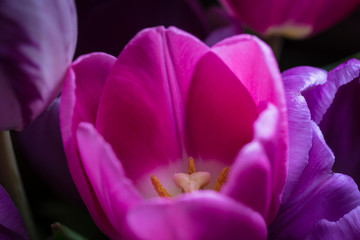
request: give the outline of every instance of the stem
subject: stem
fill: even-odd
[[[30,239],[38,239],[33,220],[29,206],[20,175],[17,164],[13,148],[9,131],[0,131],[0,162],[1,170],[0,179],[0,183],[7,191],[14,203],[17,207],[24,221]]]
[[[272,35],[274,36],[270,36],[264,39],[269,46],[271,47],[278,62],[280,62],[280,58],[282,50],[284,39],[280,36]]]

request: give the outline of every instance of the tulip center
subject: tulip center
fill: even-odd
[[[208,185],[211,177],[209,172],[197,172],[195,166],[194,159],[190,156],[188,167],[188,173],[174,173],[173,180],[176,186],[180,188],[183,192],[187,193],[199,190]],[[162,197],[171,197],[171,196],[162,185],[159,180],[155,175],[151,175],[151,181],[154,188],[158,195]],[[229,167],[225,167],[221,172],[219,177],[216,182],[215,191],[219,191],[221,187],[226,181],[229,170]]]

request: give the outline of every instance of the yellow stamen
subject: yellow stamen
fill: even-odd
[[[152,185],[153,185],[155,190],[161,198],[162,197],[171,197],[171,196],[162,185],[159,180],[155,175],[151,175],[151,179]]]
[[[196,172],[196,170],[194,160],[192,157],[189,157],[188,172],[188,174],[191,174]]]
[[[230,168],[228,167],[224,167],[226,168],[223,168],[216,182],[215,191],[219,191],[224,183],[226,182],[228,173],[229,173]]]

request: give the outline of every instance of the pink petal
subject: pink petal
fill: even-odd
[[[129,179],[125,175],[125,173],[120,161],[116,157],[111,147],[97,132],[91,124],[87,123],[80,123],[77,132],[78,147],[81,160],[85,171],[91,185],[101,206],[111,223],[113,228],[117,230],[119,234],[126,230],[123,229],[123,222],[127,213],[128,209],[134,206],[140,202],[142,198]],[[103,224],[99,227],[104,227]]]
[[[212,47],[212,51],[219,56],[242,83],[249,92],[257,105],[263,101],[271,102],[282,111],[285,109],[285,102],[284,91],[281,77],[276,60],[270,48],[263,42],[254,36],[244,34],[228,38],[220,42]]]
[[[270,203],[271,175],[271,166],[262,145],[257,141],[252,141],[252,142],[244,146],[240,152],[231,168],[226,184],[222,187],[221,192],[250,207],[261,214],[265,219],[267,216]]]
[[[82,164],[79,159],[75,137],[76,133],[75,132],[80,121],[89,121],[95,118],[90,113],[94,113],[97,111],[85,111],[84,108],[89,107],[90,108],[96,109],[96,101],[91,101],[90,99],[86,101],[79,98],[89,96],[84,92],[76,91],[77,81],[80,84],[90,80],[99,81],[87,86],[91,89],[101,91],[101,83],[105,83],[106,75],[112,65],[113,59],[111,56],[103,54],[91,54],[80,58],[74,63],[75,67],[69,70],[65,81],[61,99],[60,112],[60,120],[61,130],[65,153],[67,157],[69,169],[75,184],[92,217],[97,225],[102,226],[102,230],[109,236],[114,235],[115,230],[111,226],[108,219],[104,213],[102,208],[99,203],[96,196],[84,171]],[[89,76],[88,73],[93,73],[94,76],[100,76],[100,78],[94,79]],[[87,103],[82,108],[77,105],[83,102]],[[95,97],[100,94],[95,94],[94,91],[90,91]],[[81,78],[82,76],[91,78]],[[90,86],[96,86],[93,88]]]
[[[257,38],[249,35],[239,35],[227,39],[215,45],[212,49],[227,65],[244,85],[254,100],[259,109],[264,106],[262,102],[273,104],[278,110],[278,129],[273,137],[269,139],[269,147],[265,147],[267,154],[270,154],[269,158],[275,175],[273,177],[274,196],[268,221],[275,216],[280,200],[287,171],[288,147],[288,132],[286,106],[284,90],[280,73],[275,59],[271,50],[267,45]]]
[[[134,208],[129,211],[127,221],[130,227],[139,239],[149,240],[154,239],[163,240],[167,239],[182,240],[188,240],[205,239],[209,240],[216,239],[266,239],[267,230],[266,225],[261,215],[242,204],[216,193],[212,191],[203,191],[182,196],[174,201],[168,201],[160,200],[147,202]]]
[[[253,131],[252,126],[257,116],[257,109],[253,100],[244,86],[221,60],[214,53],[210,52],[202,57],[197,66],[190,87],[188,100],[186,106],[186,135],[188,144],[189,154],[195,158],[199,158],[205,160],[220,160],[230,166],[234,158],[241,147],[250,142],[253,136]]]
[[[286,136],[287,130],[281,121],[279,110],[271,103],[264,103],[259,106],[264,110],[260,114],[254,125],[254,139],[260,142],[263,146],[271,167],[272,176],[271,185],[271,198],[269,212],[266,218],[267,223],[271,222],[277,214],[282,196],[284,186],[287,175],[288,161],[287,154],[288,145],[287,138],[283,138],[284,134]]]
[[[30,123],[57,97],[61,90],[62,85],[67,69],[71,63],[76,45],[77,29],[75,7],[75,3],[71,0],[37,1],[27,1],[21,0],[17,1],[7,0],[2,0],[0,10],[0,27],[1,31],[0,44],[0,57],[1,61],[0,68],[0,130],[15,129],[20,130],[26,125]]]
[[[163,27],[143,30],[128,44],[120,55],[113,69],[105,86],[98,113],[96,127],[108,142],[112,145],[117,156],[121,160],[129,178],[136,181],[139,177],[148,174],[149,178],[151,173],[155,167],[166,166],[170,163],[178,162],[183,156],[184,138],[183,134],[184,104],[194,67],[199,58],[208,50],[207,46],[192,36],[175,28],[164,29]],[[184,170],[187,164],[184,160]]]

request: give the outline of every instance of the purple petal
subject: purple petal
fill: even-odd
[[[72,0],[42,1],[16,1],[7,0],[1,1],[0,8],[0,27],[2,32],[0,36],[0,97],[0,129],[15,129],[20,130],[35,119],[57,96],[60,92],[65,74],[71,62],[75,48],[77,33],[75,6]]]
[[[0,186],[0,238],[4,240],[14,240],[12,239],[23,240],[28,239],[27,233],[22,219],[17,209],[9,196],[3,187]]]
[[[19,153],[24,159],[44,181],[47,184],[57,193],[71,200],[81,200],[73,182],[69,172],[61,138],[59,118],[60,99],[58,97],[33,123],[29,125],[21,132],[13,132],[12,137],[14,145]]]
[[[298,67],[285,71],[282,75],[286,92],[289,132],[289,159],[288,176],[286,182],[282,201],[285,202],[289,199],[290,195],[296,186],[301,175],[308,162],[308,153],[311,147],[312,142],[311,117],[305,98],[300,94],[304,90],[318,84],[323,84],[326,80],[327,75],[326,71],[317,68],[309,67]]]
[[[142,199],[138,192],[129,179],[125,175],[125,173],[121,163],[115,155],[110,145],[98,134],[93,125],[86,123],[80,123],[77,132],[78,147],[80,156],[84,169],[93,188],[97,198],[104,212],[110,221],[113,228],[117,230],[120,235],[127,230],[122,228],[128,209],[139,203]],[[103,230],[105,223],[101,222],[99,226]],[[108,235],[115,239],[117,235]]]
[[[279,213],[269,229],[269,234],[272,239],[302,239],[306,237],[314,225],[323,219],[331,221],[336,221],[356,207],[360,205],[360,193],[357,186],[350,177],[341,174],[331,173],[331,168],[334,161],[334,158],[332,153],[325,143],[319,128],[313,123],[313,134],[312,147],[309,153],[309,163],[304,170],[302,175],[299,180],[298,184],[288,201],[282,203]]]
[[[149,240],[154,239],[163,240],[167,239],[182,240],[188,240],[205,239],[209,240],[216,239],[266,239],[266,225],[261,215],[247,207],[229,198],[223,196],[213,191],[205,191],[184,195],[177,199],[165,201],[161,199],[149,201],[134,208],[129,211],[127,219],[128,225],[132,229],[139,239]]]
[[[308,104],[311,114],[312,119],[318,124],[320,123],[325,113],[331,104],[339,87],[345,84],[350,82],[354,79],[360,77],[360,61],[356,59],[352,59],[340,65],[328,73],[327,80],[324,84],[319,85],[315,84],[308,87],[312,87],[302,93],[306,100]]]
[[[326,220],[322,220],[312,229],[310,233],[306,239],[308,240],[323,239],[331,240],[346,239],[355,239],[359,238],[360,234],[360,207],[357,207],[349,213],[337,221],[335,222]]]
[[[157,27],[144,30],[136,35],[120,55],[105,85],[97,116],[96,127],[103,136],[112,146],[118,157],[122,162],[128,177],[136,182],[141,177],[148,173],[150,179],[151,172],[156,168],[181,161],[184,147],[184,107],[191,78],[197,61],[208,50],[207,46],[191,35],[173,27],[168,29]],[[186,165],[184,160],[184,169]]]

